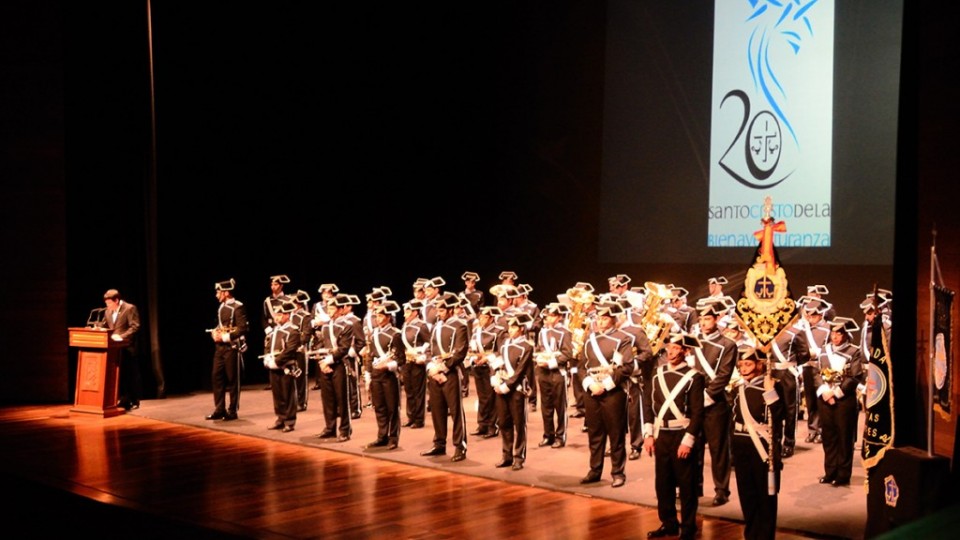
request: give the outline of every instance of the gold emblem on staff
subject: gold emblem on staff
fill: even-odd
[[[781,331],[792,324],[797,312],[796,304],[789,294],[788,283],[785,271],[777,264],[773,241],[774,232],[786,232],[786,224],[782,221],[775,222],[772,217],[772,199],[768,196],[764,201],[763,228],[753,234],[760,242],[756,259],[752,267],[747,270],[743,295],[737,303],[737,318],[756,340],[758,349],[768,353],[773,341]]]

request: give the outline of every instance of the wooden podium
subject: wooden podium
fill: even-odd
[[[110,338],[110,332],[105,329],[83,328],[69,328],[69,346],[79,348],[78,356],[75,401],[71,412],[94,414],[106,417],[117,416],[126,412],[117,406],[120,358],[124,347],[129,344],[125,341],[115,341]]]

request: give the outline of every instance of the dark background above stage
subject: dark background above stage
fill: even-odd
[[[19,1],[3,4],[3,70],[14,75],[0,93],[4,129],[3,240],[3,315],[6,328],[28,327],[22,338],[7,330],[1,344],[11,358],[36,360],[5,363],[0,380],[0,397],[11,402],[72,401],[74,359],[66,345],[66,326],[81,325],[107,288],[118,287],[145,317],[141,345],[146,396],[152,394],[151,354],[161,359],[169,393],[207,388],[211,350],[204,330],[212,325],[216,307],[212,283],[233,276],[255,322],[271,274],[285,273],[314,297],[319,283],[337,282],[344,291],[363,296],[374,286],[389,285],[403,302],[415,278],[441,275],[455,288],[464,269],[479,272],[486,290],[501,270],[514,270],[535,288],[532,298],[542,305],[579,280],[603,287],[607,276],[624,271],[636,281],[672,282],[690,289],[693,300],[706,293],[706,278],[720,274],[740,280],[749,261],[734,265],[605,265],[597,263],[605,14],[603,2],[524,2],[501,6],[316,6],[308,8],[154,1],[157,138],[157,302],[149,304],[147,193],[151,176],[149,74],[145,2],[72,3]],[[917,46],[905,30],[902,95],[898,235],[894,284],[889,267],[787,266],[795,296],[811,283],[826,283],[841,314],[858,316],[857,303],[874,283],[896,289],[899,306],[917,281],[917,221],[910,195],[917,185],[937,185],[944,177],[917,163],[917,127],[952,124],[951,110],[916,110],[937,84],[921,86]],[[938,171],[952,169],[955,152],[921,153]],[[157,313],[158,349],[150,352],[150,309]],[[942,238],[957,230],[955,216],[937,222]],[[683,224],[684,201],[663,201]],[[916,338],[908,332],[902,341],[909,357]],[[906,383],[897,403],[914,403]],[[267,379],[254,364],[247,380]]]

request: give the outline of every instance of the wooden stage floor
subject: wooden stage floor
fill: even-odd
[[[318,404],[301,413],[295,432],[284,434],[266,429],[273,421],[270,394],[260,386],[244,388],[239,421],[229,422],[204,421],[213,401],[207,393],[144,401],[139,411],[111,418],[69,412],[69,405],[8,406],[0,408],[0,475],[16,491],[7,491],[15,500],[2,511],[8,525],[22,523],[36,538],[64,530],[97,534],[101,538],[171,538],[170,534],[193,538],[476,538],[505,537],[544,538],[643,538],[659,525],[653,492],[652,458],[628,462],[626,487],[611,489],[608,466],[601,483],[583,487],[577,482],[587,471],[586,434],[580,432],[581,420],[571,420],[571,436],[565,449],[536,448],[541,435],[539,413],[531,413],[528,461],[523,471],[495,469],[501,442],[470,437],[467,461],[452,464],[447,457],[423,458],[418,453],[430,446],[432,428],[402,431],[400,448],[389,453],[362,448],[375,438],[376,424],[370,409],[355,423],[352,441],[328,443],[314,437],[323,427]],[[786,477],[780,499],[780,538],[861,538],[865,522],[865,496],[856,476],[853,486],[839,488],[817,485],[819,448],[803,448],[787,462]],[[743,530],[734,479],[729,504],[711,509],[712,485],[706,485],[699,513],[701,539],[741,538]],[[475,413],[468,412],[468,431],[475,427]]]

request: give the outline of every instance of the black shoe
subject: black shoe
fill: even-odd
[[[303,412],[307,410],[307,405],[300,405],[297,410],[299,411],[297,412]]]
[[[536,412],[537,410],[537,404],[535,403],[531,403],[531,412]]]
[[[341,435],[337,437],[337,441],[343,443],[341,442],[346,442],[350,440],[350,436],[348,435]]]
[[[388,440],[386,439],[379,439],[367,444],[365,448],[384,447],[388,445]]]
[[[495,429],[491,431],[489,431],[484,435],[481,438],[488,439],[500,436],[499,435],[499,431]]]
[[[315,390],[320,390],[321,388],[319,384],[316,384],[310,389]]]
[[[724,494],[719,493],[714,496],[713,502],[713,506],[716,507],[721,506],[729,502],[728,496]]]
[[[478,429],[470,433],[471,436],[482,436],[486,435],[488,431],[482,429]]]
[[[233,421],[238,419],[238,417],[237,413],[233,412],[229,412],[224,415],[223,420],[226,421]]]
[[[562,448],[566,445],[563,441],[558,439],[559,440],[554,441],[551,447],[556,449],[557,448]]]
[[[444,447],[439,446],[435,446],[430,449],[426,451],[421,452],[420,456],[438,456],[447,454]]]
[[[813,443],[816,435],[816,433],[808,433],[804,440],[808,443]]]
[[[322,439],[327,438],[331,438],[336,436],[336,432],[332,430],[326,430],[328,431],[324,431],[316,436],[318,438]]]
[[[284,427],[283,428],[280,432],[287,433],[294,431],[294,426],[290,425]]]
[[[570,418],[582,418],[585,416],[583,412],[579,411],[578,411],[571,415],[570,414]]]
[[[523,462],[519,460],[516,461],[515,460],[511,468],[514,471],[518,471],[523,469]]]
[[[836,479],[831,482],[831,485],[834,487],[846,486],[850,484],[850,480],[848,479],[844,480]]]
[[[136,410],[140,408],[140,406],[139,402],[135,402],[131,404],[130,404],[128,408],[128,410]]]
[[[412,429],[420,429],[424,428],[424,424],[413,424],[413,425],[409,427]]]
[[[784,458],[788,458],[794,455],[795,450],[793,446],[784,446],[782,450],[782,457]]]
[[[277,423],[267,428],[269,430],[279,430],[284,428],[285,427],[283,423]]]
[[[413,426],[414,424],[415,423],[411,420],[409,420],[403,424],[402,423],[402,427],[409,428]]]
[[[652,531],[647,532],[647,538],[658,538],[670,536],[677,536],[679,533],[679,527],[675,527],[671,528],[663,525],[657,529]]]
[[[639,449],[635,448],[633,448],[630,453],[628,457],[629,460],[638,460],[641,456]]]
[[[387,446],[387,450],[394,450],[398,448],[398,442],[394,441],[393,442],[389,442]]]
[[[619,476],[614,478],[612,483],[611,486],[613,488],[617,488],[622,487],[625,483],[625,477]]]
[[[501,461],[495,464],[496,469],[497,468],[504,468],[509,467],[513,465],[513,461],[510,459],[502,459]]]
[[[817,479],[820,484],[832,484],[835,480],[833,477],[829,476],[823,476]]]
[[[361,417],[361,413],[359,412],[354,412],[352,413],[351,414],[351,419],[355,419],[354,420],[362,418]]]
[[[539,447],[550,446],[554,443],[554,439],[550,438],[544,438],[538,445]]]
[[[581,432],[583,432],[585,433],[589,431],[587,426],[585,425],[581,427]]]
[[[456,462],[463,461],[466,457],[466,452],[461,450],[459,450],[451,457],[451,462]]]
[[[586,484],[599,482],[601,478],[600,474],[590,472],[587,476],[586,476],[580,480],[580,484]]]
[[[814,444],[822,444],[822,435],[819,433],[817,433],[814,438],[813,441]]]
[[[267,385],[264,389],[265,390],[271,390],[272,388],[272,386],[271,385]]]
[[[221,420],[225,418],[226,414],[225,412],[216,412],[216,411],[204,417],[207,420]]]
[[[611,450],[607,449],[604,453],[604,457],[610,457],[611,455]]]

